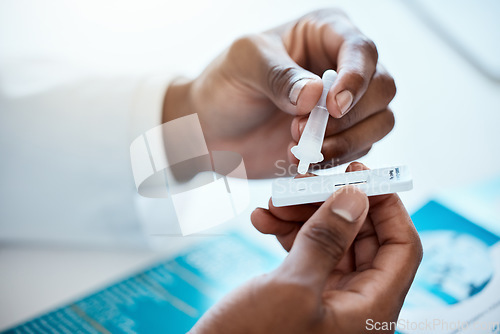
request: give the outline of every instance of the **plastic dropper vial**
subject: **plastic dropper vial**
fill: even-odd
[[[307,122],[299,141],[298,145],[291,148],[292,154],[299,160],[298,169],[298,173],[305,174],[308,170],[311,163],[317,163],[324,160],[321,150],[329,115],[326,105],[326,97],[338,74],[333,70],[326,70],[322,76],[323,88],[323,92],[316,106],[311,111]]]

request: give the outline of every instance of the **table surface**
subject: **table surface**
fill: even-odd
[[[413,211],[442,189],[487,179],[500,173],[498,148],[500,141],[500,86],[484,77],[430,30],[401,2],[394,0],[372,1],[365,0],[356,2],[336,1],[378,46],[381,61],[395,77],[399,91],[392,105],[396,118],[396,126],[392,133],[375,146],[368,156],[360,160],[373,167],[406,164],[412,167],[415,189],[401,195],[409,210]],[[209,2],[198,0],[185,1],[172,7],[171,3],[155,1],[127,2],[116,12],[112,1],[89,1],[72,6],[65,2],[53,0],[41,4],[32,0],[17,1],[9,0],[0,5],[1,16],[11,18],[1,23],[3,50],[0,66],[10,60],[38,53],[50,58],[80,63],[95,69],[109,72],[167,70],[194,75],[234,38],[245,33],[256,32],[301,15],[312,9],[330,6],[328,1],[319,1],[309,4],[296,0],[270,2],[261,0],[244,3],[220,0]],[[68,247],[53,245],[28,245],[0,244],[0,330],[64,304],[157,261],[177,251],[179,245],[159,251],[131,249],[97,249],[93,247]],[[85,34],[89,53],[99,50],[112,37],[115,41],[115,49],[103,52],[101,57],[91,59],[70,43],[64,46],[52,34],[51,18],[68,24],[68,30],[56,35],[73,34],[76,41]],[[252,205],[265,205],[269,196],[265,185],[258,183]],[[39,31],[36,42],[29,38],[20,23],[27,21]],[[242,215],[238,223],[248,233],[257,236],[251,229],[247,215]],[[265,243],[275,243],[271,237],[259,237]],[[203,38],[203,34],[214,34],[217,38]],[[4,39],[9,33],[17,39]],[[36,19],[41,11],[44,20]],[[142,50],[155,50],[154,54]],[[168,64],[182,64],[175,67]]]

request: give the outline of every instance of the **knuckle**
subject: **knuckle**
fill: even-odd
[[[395,117],[393,111],[389,109],[387,109],[387,119],[388,117],[386,124],[388,124],[389,132],[394,128],[395,124]]]
[[[359,157],[360,158],[366,155],[371,151],[372,147],[372,145],[369,146],[369,147],[362,151]]]
[[[255,48],[258,40],[259,36],[255,34],[251,35],[246,35],[234,40],[229,49],[230,53],[233,54],[239,55],[247,52]]]
[[[419,236],[417,232],[415,231],[413,238],[414,238],[414,241],[412,242],[413,248],[414,253],[417,260],[417,264],[418,266],[421,262],[423,258],[423,254],[424,254],[423,248],[420,237]]]
[[[331,226],[330,227],[320,226],[319,224],[315,224],[305,231],[305,236],[311,240],[322,252],[328,256],[333,260],[337,260],[341,258],[348,246],[346,241],[340,232]]]
[[[381,96],[383,97],[387,104],[391,101],[392,101],[395,96],[397,92],[397,90],[394,78],[389,74],[387,73],[382,73],[379,78],[380,82],[381,92]]]
[[[366,74],[357,69],[347,69],[349,72],[345,74],[347,78],[349,83],[349,86],[355,88],[353,89],[359,90],[363,87],[367,86],[370,79],[371,78],[368,78]]]
[[[382,131],[384,136],[393,130],[393,129],[395,125],[395,118],[394,114],[391,109],[388,108],[383,111],[380,112],[379,125],[381,125],[381,133],[382,135]]]
[[[370,54],[371,54],[372,58],[376,64],[378,61],[378,50],[376,44],[371,40],[367,38],[365,38],[364,47],[366,51]]]
[[[256,34],[252,35],[247,35],[239,38],[232,42],[227,51],[226,57],[230,64],[244,68],[248,61],[255,58],[257,56],[259,41],[261,38],[259,35]]]
[[[386,87],[386,91],[387,97],[391,102],[394,97],[395,97],[397,90],[394,78],[391,76],[386,74],[384,82],[385,81],[384,87]]]
[[[418,264],[420,265],[421,262],[423,258],[424,250],[423,252],[423,247],[419,238],[417,252]]]
[[[274,96],[283,93],[290,88],[289,84],[293,79],[295,71],[293,67],[289,66],[281,65],[274,65],[269,68],[267,75],[267,85]]]
[[[378,60],[378,52],[377,48],[375,44],[372,40],[365,36],[361,34],[357,34],[349,39],[350,43],[351,44],[353,48],[369,56],[374,62],[376,64]]]

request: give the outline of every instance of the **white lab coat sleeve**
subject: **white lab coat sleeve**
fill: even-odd
[[[29,76],[16,75],[3,81],[0,87],[0,185],[0,240],[9,241],[76,243],[96,243],[106,245],[124,245],[143,244],[142,232],[135,203],[137,195],[131,168],[129,146],[134,138],[149,129],[160,124],[163,100],[170,79],[168,75],[125,77],[70,76],[64,75],[60,79],[52,71],[50,76],[39,75],[43,72],[30,71]],[[43,77],[53,80],[43,84]]]
[[[136,91],[134,95],[130,118],[130,136],[130,143],[138,136],[144,133],[148,130],[162,123],[162,113],[164,98],[168,85],[171,81],[171,76],[167,75],[151,75],[143,78],[139,83]]]

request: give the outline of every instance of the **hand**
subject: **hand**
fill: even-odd
[[[320,77],[325,70],[332,68],[338,71],[338,78],[327,98],[327,108],[331,114],[322,151],[326,163],[334,165],[347,162],[367,154],[373,143],[384,137],[394,126],[394,116],[387,106],[396,93],[393,79],[378,62],[378,55],[374,43],[361,33],[341,11],[328,9],[311,13],[295,21],[263,33],[239,39],[209,65],[199,77],[192,81],[172,83],[167,92],[164,105],[164,122],[189,114],[198,113],[209,149],[236,151],[243,156],[249,177],[254,178],[274,176],[297,162],[288,149],[298,142],[308,114],[318,101],[322,91],[322,83]]]
[[[280,267],[269,274],[256,278],[227,296],[204,315],[193,329],[194,333],[365,333],[375,322],[396,321],[404,299],[413,279],[422,256],[422,247],[417,233],[400,199],[396,194],[368,197],[355,187],[347,186],[338,191],[320,206],[312,205],[264,209],[257,209],[252,215],[252,222],[261,232],[276,234],[285,248],[291,251]],[[358,170],[365,167],[360,164],[352,164],[348,170]]]

